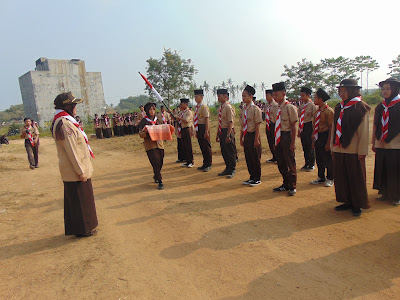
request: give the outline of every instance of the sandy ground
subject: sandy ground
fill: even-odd
[[[271,191],[282,182],[276,165],[264,163],[271,155],[264,153],[262,160],[262,185],[255,187],[243,186],[240,181],[249,179],[241,148],[236,178],[230,179],[217,177],[217,173],[223,170],[223,162],[218,149],[214,146],[214,167],[208,174],[176,165],[175,140],[167,148],[163,172],[165,189],[159,192],[152,180],[151,169],[139,138],[135,136],[91,142],[97,158],[93,162],[95,170],[93,181],[99,224],[98,235],[88,238],[65,237],[63,233],[63,186],[59,175],[56,151],[53,140],[49,138],[41,138],[39,169],[29,170],[22,140],[14,141],[0,149],[0,178],[2,189],[0,204],[0,299],[7,299],[398,299],[400,290],[399,250],[400,246],[400,208],[374,200],[378,192],[371,189],[374,159],[371,153],[367,159],[368,188],[372,208],[364,211],[360,218],[353,217],[350,212],[335,212],[335,207],[334,189],[308,183],[317,177],[316,171],[310,173],[298,172],[298,193],[293,197]],[[296,155],[298,169],[304,164],[302,153],[298,149]],[[200,166],[199,149],[195,145],[195,163]],[[113,151],[113,142],[123,146]]]

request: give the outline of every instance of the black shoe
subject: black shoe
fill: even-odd
[[[289,189],[288,194],[290,196],[294,196],[296,193],[296,189]]]
[[[304,171],[309,172],[310,172],[314,171],[315,167],[313,166],[309,166],[305,169],[304,170]]]
[[[257,180],[253,180],[250,182],[250,186],[252,187],[257,186],[261,184],[261,181]]]
[[[304,171],[308,168],[306,165],[305,165],[299,170]]]
[[[352,215],[357,217],[361,215],[362,211],[362,209],[360,208],[354,208],[353,206],[352,211]]]
[[[227,175],[228,178],[233,178],[235,176],[236,172],[234,169],[232,172],[228,172]]]
[[[164,186],[161,180],[159,180],[158,183],[158,189],[161,190],[165,187]]]
[[[74,236],[79,237],[89,237],[97,233],[97,232],[96,230],[92,230],[92,231],[88,233],[77,234]]]
[[[224,172],[218,173],[218,176],[226,176],[228,174],[227,170],[222,171]]]
[[[277,161],[277,160],[273,158],[266,161],[268,163],[276,163]]]
[[[180,159],[176,160],[176,163],[181,163],[185,161],[183,160],[178,160]]]
[[[280,185],[282,186],[273,189],[274,192],[280,192],[286,191],[290,190],[283,185]]]
[[[343,211],[348,210],[352,208],[352,206],[347,204],[341,204],[343,205],[336,206],[335,209],[337,211]]]
[[[34,165],[30,165],[30,169],[34,169],[36,167]]]
[[[244,181],[241,183],[244,185],[249,185],[254,181],[251,179],[248,180]]]
[[[203,165],[202,166],[197,168],[197,170],[203,170],[207,167]]]

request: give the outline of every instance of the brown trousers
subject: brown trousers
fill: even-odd
[[[327,151],[325,150],[325,146],[327,142],[329,134],[329,131],[325,132],[319,132],[318,135],[318,139],[319,140],[315,141],[315,146],[316,160],[318,168],[318,177],[322,179],[326,179],[333,180],[333,173],[332,158],[331,151]],[[325,176],[325,168],[327,171],[327,176]]]
[[[373,188],[378,190],[387,200],[395,201],[400,199],[400,149],[390,149],[376,148],[375,162],[374,177]]]
[[[358,158],[358,154],[339,153],[333,152],[333,172],[335,187],[336,201],[350,205],[356,208],[364,208],[366,209],[370,207],[368,199],[365,176],[365,160],[361,162]]]
[[[98,223],[91,180],[90,178],[85,182],[64,182],[64,213],[65,235],[75,235],[88,233],[97,227]]]
[[[275,123],[270,122],[270,128],[269,132],[266,126],[266,134],[269,147],[270,150],[272,155],[273,155],[272,159],[276,160],[274,145],[275,141],[275,137],[274,133],[275,129]]]
[[[193,163],[193,155],[192,144],[191,139],[190,132],[189,128],[182,128],[181,133],[181,138],[182,148],[184,155],[186,159],[186,163]]]
[[[161,171],[163,165],[164,153],[164,149],[155,148],[146,151],[147,154],[150,162],[153,168],[154,175],[154,179],[158,181],[163,179],[162,178]]]
[[[97,139],[101,139],[102,137],[102,132],[101,134],[102,130],[101,128],[95,128],[95,131]]]
[[[203,166],[211,166],[212,164],[212,154],[211,145],[209,140],[204,138],[205,130],[205,124],[199,124],[198,127],[197,137],[200,148],[202,153],[203,159]]]
[[[247,133],[244,138],[244,152],[247,166],[251,181],[252,180],[259,181],[261,177],[261,163],[260,163],[262,148],[261,150],[261,145],[257,147],[254,147],[255,136],[255,132],[247,132]]]
[[[37,142],[34,147],[31,145],[29,139],[25,139],[25,146],[28,158],[28,160],[31,166],[38,166],[38,154],[39,142],[39,138]]]
[[[221,134],[219,135],[220,141],[221,154],[222,154],[226,167],[226,171],[231,172],[235,170],[236,168],[237,150],[236,148],[234,135],[231,132],[231,142],[227,143],[226,144],[226,140],[228,129],[229,128],[222,128],[221,130]]]
[[[305,160],[305,166],[309,167],[313,167],[315,164],[315,154],[314,150],[312,146],[312,139],[313,129],[312,122],[308,122],[304,124],[303,130],[300,136]]]
[[[279,170],[283,178],[283,184],[285,188],[292,189],[296,189],[297,175],[296,167],[295,154],[290,148],[291,140],[291,132],[287,131],[285,132],[281,132],[281,139],[279,144],[275,146],[275,153]]]

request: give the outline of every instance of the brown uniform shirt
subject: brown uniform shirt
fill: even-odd
[[[232,122],[232,128],[234,127],[235,113],[235,109],[230,103],[226,102],[221,106],[221,127],[224,128],[228,128],[230,122]]]
[[[334,141],[336,136],[336,132],[334,132],[335,128],[334,127],[334,123],[332,123],[332,131],[331,146],[332,152],[343,153],[363,155],[368,155],[369,135],[369,111],[364,116],[359,126],[355,132],[349,145],[346,149],[341,146],[333,146]]]
[[[262,114],[261,110],[258,106],[254,105],[251,105],[247,110],[247,132],[254,132],[256,127],[256,124],[258,124],[262,123]],[[243,109],[243,111],[241,115],[240,120],[241,129],[243,130],[245,109]]]
[[[321,109],[320,118],[318,132],[327,132],[332,126],[334,119],[334,111],[330,106],[326,107],[325,106]],[[314,113],[313,126],[315,123],[318,112],[318,108],[317,111]]]
[[[182,117],[179,113],[179,117],[180,115],[182,119],[181,122],[181,127],[184,128],[192,127],[193,125],[193,112],[188,109],[183,113]]]
[[[152,141],[148,134],[142,130],[139,131],[139,136],[143,138],[144,139],[143,142],[145,150],[146,151],[157,148],[162,149],[164,149],[164,145],[162,140],[156,141]]]
[[[269,114],[270,118],[270,122],[272,123],[276,123],[276,119],[277,115],[278,107],[279,106],[276,101],[272,100],[270,105],[268,102],[267,102],[264,107],[265,116],[267,113],[268,109],[270,110]]]
[[[293,105],[289,103],[288,103],[281,108],[281,131],[291,131],[291,124],[297,122],[298,120],[298,115],[297,108]],[[278,108],[279,110],[279,106],[278,104]]]
[[[94,129],[98,128],[102,128],[102,123],[100,118],[97,119],[98,125],[97,127],[96,123],[96,119],[93,119],[93,123]]]
[[[84,177],[91,178],[93,171],[92,163],[90,159],[91,157],[87,146],[84,137],[77,127],[71,122],[64,118],[60,118],[54,123],[53,138],[55,139],[59,162],[59,167],[61,175],[63,181],[72,182],[80,181],[79,175],[84,174]],[[61,130],[64,139],[60,140],[56,140],[55,135],[56,130]],[[62,126],[57,127],[58,123],[62,121]]]
[[[30,130],[32,135],[33,139],[35,139],[39,137],[39,132],[38,127],[30,125],[28,129]],[[25,126],[20,129],[20,134],[21,138],[28,139],[29,139],[28,134],[26,132],[26,128]]]
[[[209,109],[207,105],[201,103],[200,106],[197,111],[198,124],[205,124],[206,122],[206,118],[209,118],[210,116]]]
[[[298,110],[298,116],[300,120],[302,109],[303,111],[304,106],[306,106],[304,118],[304,123],[312,122],[313,120],[313,118],[315,111],[319,108],[311,101],[306,103],[302,102],[301,102],[299,107]]]
[[[167,123],[170,123],[171,119],[171,118],[170,114],[166,111],[164,111],[164,117]],[[162,117],[162,113],[160,110],[157,114],[157,117],[159,124],[164,124]]]

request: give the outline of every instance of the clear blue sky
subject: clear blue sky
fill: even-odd
[[[387,65],[400,54],[400,42],[397,23],[400,1],[386,1],[376,2],[343,0],[331,1],[305,0],[301,1],[215,0],[192,1],[186,0],[151,1],[105,0],[57,1],[0,0],[1,63],[0,76],[0,109],[5,109],[14,104],[22,103],[18,81],[18,77],[30,70],[34,70],[36,58],[43,57],[55,59],[66,59],[79,58],[85,60],[87,71],[102,71],[106,103],[118,103],[120,98],[144,93],[144,84],[136,71],[145,71],[146,61],[149,57],[160,58],[164,47],[178,50],[183,58],[191,58],[199,72],[196,76],[196,82],[208,81],[212,87],[231,77],[237,85],[244,81],[271,84],[279,80],[285,64],[292,65],[304,58],[316,62],[324,58],[342,56],[353,58],[358,55],[371,55],[382,67],[370,75],[370,87],[387,76]]]

